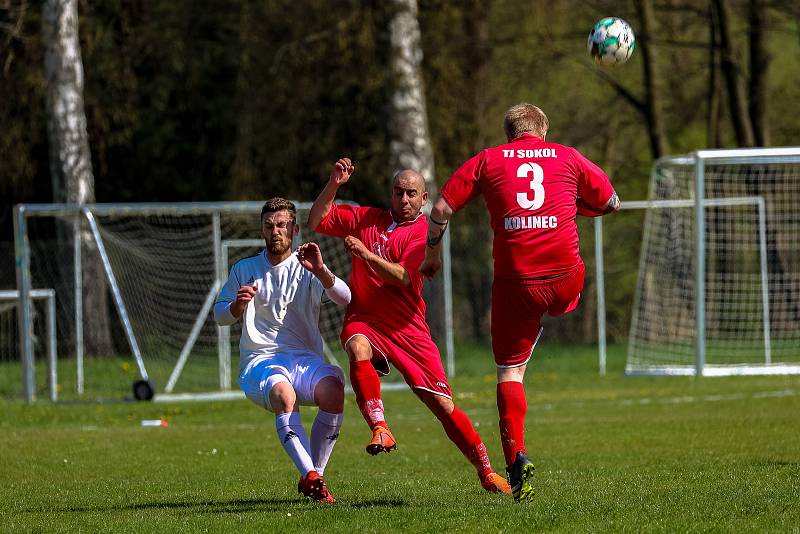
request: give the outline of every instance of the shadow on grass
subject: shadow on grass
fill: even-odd
[[[318,507],[323,509],[328,507],[340,509],[345,508],[355,509],[374,508],[392,508],[409,507],[408,503],[401,499],[374,499],[348,502],[340,500],[334,505],[328,505],[298,498],[282,498],[278,499],[238,499],[227,501],[171,502],[163,502],[141,503],[117,506],[82,506],[42,509],[29,509],[25,512],[58,512],[69,513],[156,510],[160,509],[169,510],[186,510],[201,513],[241,513],[246,512],[285,511],[287,506],[299,506]]]

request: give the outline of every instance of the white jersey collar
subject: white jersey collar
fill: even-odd
[[[392,217],[392,222],[386,230],[388,232],[392,232],[396,227],[412,224],[417,221],[418,218],[424,214],[421,210],[414,219],[408,221],[400,222],[395,221],[391,211],[391,209],[388,210],[391,219]]]
[[[266,249],[262,251],[263,258],[267,265],[269,269],[273,269],[285,265],[289,262],[291,262],[293,258],[296,258],[296,250],[292,250],[292,253],[285,259],[277,264],[272,264],[269,258]]]

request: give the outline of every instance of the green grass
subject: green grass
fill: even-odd
[[[438,532],[445,531],[524,532],[533,531],[796,532],[800,523],[800,379],[793,377],[681,378],[624,378],[623,348],[610,347],[608,376],[598,377],[594,346],[554,347],[543,344],[528,371],[527,448],[537,467],[538,494],[532,503],[520,507],[508,498],[482,492],[472,469],[446,437],[435,420],[409,391],[384,393],[388,419],[400,444],[397,452],[372,458],[362,450],[370,435],[351,397],[347,399],[345,425],[325,477],[339,502],[331,508],[300,500],[296,492],[297,475],[276,439],[273,418],[246,401],[143,404],[126,402],[50,404],[0,400],[0,451],[0,531],[255,531]],[[452,380],[456,403],[472,417],[498,469],[503,468],[498,436],[493,365],[486,347],[459,346],[459,374]],[[141,428],[140,419],[167,418],[169,428]],[[304,420],[309,425],[314,410],[305,410]]]

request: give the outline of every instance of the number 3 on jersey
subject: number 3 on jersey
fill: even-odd
[[[543,205],[545,197],[545,191],[543,186],[544,172],[541,166],[536,163],[528,162],[519,166],[517,170],[517,178],[527,178],[531,172],[533,177],[529,184],[530,188],[533,192],[533,200],[529,199],[529,192],[521,192],[517,193],[516,198],[517,202],[521,208],[528,210],[537,210]]]

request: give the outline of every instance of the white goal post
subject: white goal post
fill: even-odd
[[[664,157],[654,164],[648,201],[623,202],[621,209],[646,209],[636,291],[629,335],[626,375],[681,375],[714,376],[766,374],[800,374],[800,232],[800,148],[702,150],[687,156]],[[605,372],[606,352],[602,222],[600,218],[595,219],[595,249],[597,261],[599,362],[601,374]]]
[[[100,390],[102,386],[118,387],[119,377],[103,377],[90,386],[87,378],[110,371],[87,373],[85,353],[86,318],[83,270],[88,261],[99,261],[119,322],[113,321],[115,348],[133,355],[136,370],[121,364],[132,380],[136,378],[154,382],[156,398],[209,398],[232,390],[231,345],[238,342],[240,326],[218,327],[211,316],[212,305],[234,262],[263,250],[258,217],[264,202],[97,204],[89,205],[55,204],[19,204],[14,209],[15,248],[17,283],[14,299],[18,306],[19,349],[22,368],[24,397],[30,402],[36,399],[32,298],[43,298],[34,287],[52,287],[48,302],[59,302],[52,324],[58,315],[58,359],[69,363],[65,369],[74,369],[74,392],[61,391],[81,397],[108,396],[121,393],[115,389]],[[303,225],[311,202],[295,202],[302,231],[295,244],[313,239],[320,245],[326,262],[337,275],[348,280],[351,258],[339,239],[312,233]],[[338,364],[336,354],[343,309],[334,305],[322,306],[319,325],[326,343],[326,357]],[[454,369],[451,299],[445,298],[443,305],[447,367]],[[445,247],[443,271],[448,275],[450,268],[449,247]],[[445,297],[450,292],[450,277],[445,275]],[[55,342],[48,358],[56,361]],[[51,399],[57,385],[51,382]],[[90,364],[98,365],[103,358],[95,359]],[[114,353],[107,360],[116,361]]]

